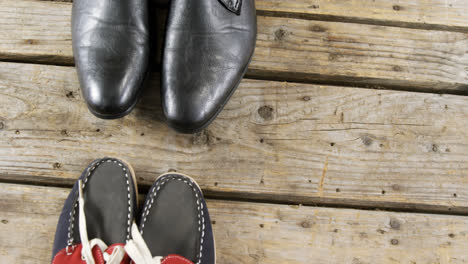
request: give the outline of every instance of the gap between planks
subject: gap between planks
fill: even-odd
[[[457,211],[442,209],[437,209],[432,206],[422,207],[418,204],[384,203],[386,204],[377,203],[374,205],[368,204],[364,204],[359,200],[353,201],[349,199],[345,201],[339,201],[332,199],[322,199],[312,200],[308,197],[298,197],[279,195],[273,197],[268,195],[241,193],[243,192],[223,192],[202,188],[205,198],[215,200],[238,202],[246,202],[251,203],[284,205],[295,206],[310,206],[319,208],[338,209],[353,209],[357,210],[402,213],[408,213],[444,215],[463,216],[468,216],[468,208],[462,210],[458,209]],[[26,186],[61,188],[71,189],[75,181],[65,182],[54,178],[46,179],[42,179],[38,181],[27,176],[20,176],[4,175],[0,174],[0,184],[14,184]],[[150,190],[151,184],[139,184],[140,196],[143,196]]]

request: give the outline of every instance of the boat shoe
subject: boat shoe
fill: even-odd
[[[124,248],[135,264],[215,264],[215,248],[211,223],[207,207],[200,188],[192,178],[178,173],[168,173],[159,177],[149,191],[140,216],[139,227],[135,223],[132,228],[132,239]]]
[[[58,222],[53,249],[52,264],[125,264],[131,262],[125,251],[124,246],[131,238],[131,226],[137,211],[137,188],[133,169],[121,160],[110,158],[103,158],[92,162],[80,177],[66,200]]]

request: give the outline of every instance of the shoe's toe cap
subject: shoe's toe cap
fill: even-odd
[[[196,133],[205,127],[216,114],[222,103],[223,99],[221,98],[215,98],[212,93],[217,93],[214,91],[204,91],[206,87],[191,87],[189,86],[184,89],[180,87],[174,87],[174,89],[168,89],[163,95],[163,108],[167,121],[168,125],[177,131],[183,133]]]
[[[119,65],[119,67],[113,67],[102,65],[98,66],[87,64],[84,66],[80,65],[78,72],[80,79],[81,86],[84,98],[91,112],[98,117],[107,119],[118,118],[128,114],[136,103],[143,87],[143,83],[146,73],[146,67],[145,60],[142,58],[141,66],[134,68],[127,64]]]
[[[208,125],[222,109],[232,95],[242,78],[249,62],[252,51],[244,52],[243,56],[234,56],[227,51],[222,49],[220,45],[211,45],[210,52],[205,52],[197,46],[193,46],[184,53],[174,52],[174,49],[166,49],[163,65],[162,80],[162,93],[163,109],[167,119],[168,125],[180,132],[187,133],[194,133],[199,131]]]
[[[93,30],[85,31],[86,27],[80,26],[79,22],[74,23],[73,45],[75,60],[81,87],[84,98],[88,106],[92,113],[99,117],[108,119],[121,117],[128,113],[136,103],[142,88],[149,64],[149,40],[144,32],[138,32],[134,33],[129,29],[124,28],[118,31],[114,28],[107,25],[99,27],[91,27]],[[83,20],[88,21],[81,17],[79,17]]]
[[[136,102],[137,98],[137,91],[131,91],[139,89],[138,87],[117,87],[105,82],[97,83],[91,82],[87,86],[87,90],[85,94],[86,101],[89,109],[93,114],[101,118],[109,119],[121,117],[129,112]]]

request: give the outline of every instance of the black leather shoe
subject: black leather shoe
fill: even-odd
[[[215,264],[215,247],[211,223],[208,211],[202,192],[194,180],[187,176],[175,173],[168,173],[159,177],[153,185],[148,194],[140,218],[139,229],[135,224],[132,228],[132,240],[128,242],[125,248],[132,261],[137,263],[190,264],[194,263],[201,264]]]
[[[135,105],[142,88],[148,70],[150,46],[147,0],[74,0],[72,16],[72,39],[74,56],[83,95],[91,112],[98,117],[106,119],[119,118],[129,113]]]
[[[246,71],[254,51],[256,39],[256,14],[254,0],[172,0],[170,5],[164,49],[162,71],[162,104],[169,126],[180,132],[187,133],[198,132],[207,126],[223,108],[237,87]]]
[[[107,259],[108,263],[129,263],[129,259],[124,250],[125,243],[131,239],[131,226],[137,211],[137,187],[133,169],[122,161],[111,158],[104,158],[92,162],[76,183],[66,201],[58,222],[53,249],[53,264],[85,263],[81,261],[86,259],[86,263],[104,263],[103,259]]]

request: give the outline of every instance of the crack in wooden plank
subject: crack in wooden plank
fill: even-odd
[[[326,175],[327,170],[328,172],[328,160],[329,156],[327,154],[326,158],[321,179],[319,185],[319,192],[318,190],[319,196],[322,196],[323,194],[323,188],[324,182]]]

